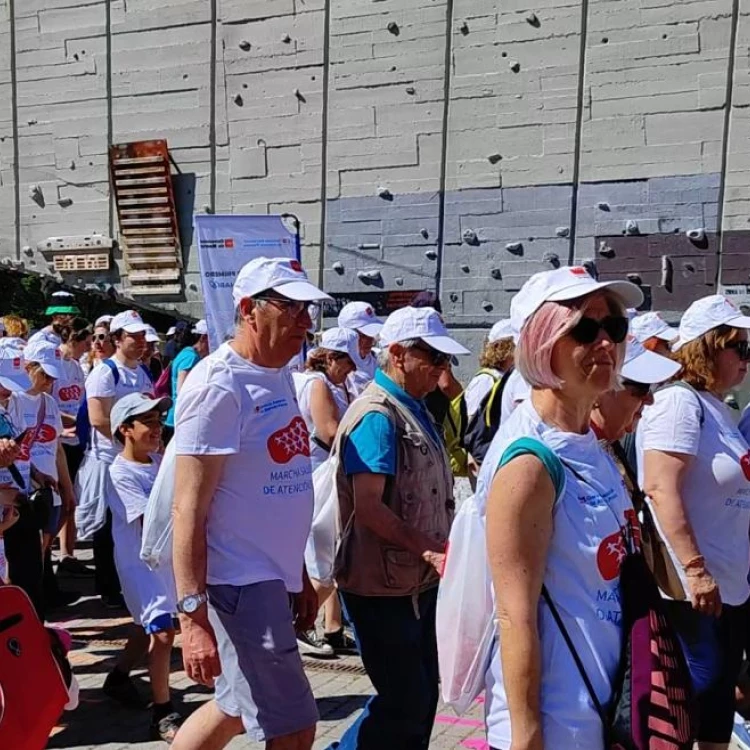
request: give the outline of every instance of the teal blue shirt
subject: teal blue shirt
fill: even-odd
[[[170,427],[174,427],[174,423],[177,394],[177,386],[179,373],[185,371],[189,372],[197,365],[201,358],[192,346],[188,346],[179,352],[171,364],[171,395],[173,403],[166,417],[165,424]]]
[[[344,448],[343,459],[346,474],[369,473],[394,475],[396,471],[397,453],[397,441],[395,425],[386,415],[374,412],[365,415],[349,436]],[[440,444],[441,440],[430,415],[423,401],[412,397],[381,370],[376,370],[375,382],[393,396],[411,412],[436,443]]]

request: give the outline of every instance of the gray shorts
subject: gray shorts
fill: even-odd
[[[299,655],[287,590],[282,581],[274,580],[239,587],[230,585],[208,585],[209,617],[217,638],[222,674],[217,678],[215,699],[219,708],[227,715],[241,718],[249,738],[259,743],[314,727],[318,719],[317,707]]]

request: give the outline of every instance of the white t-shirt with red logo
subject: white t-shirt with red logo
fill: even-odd
[[[79,409],[85,392],[85,375],[79,362],[72,358],[61,357],[60,367],[63,373],[63,377],[55,381],[52,394],[55,399],[62,414],[77,418]],[[78,437],[62,437],[62,443],[69,445],[79,445]]]
[[[27,396],[23,393],[11,393],[7,407],[0,407],[0,419],[3,423],[2,428],[3,438],[7,435],[17,438],[28,428],[33,428],[35,421],[27,422],[26,417]],[[30,443],[32,435],[27,433],[25,440],[21,442],[20,454],[13,463],[21,476],[24,483],[23,487],[19,486],[8,468],[0,468],[0,486],[7,485],[28,492],[30,491]]]
[[[290,592],[300,592],[304,551],[311,525],[313,506],[313,490],[308,429],[300,413],[291,374],[287,368],[271,369],[255,365],[240,357],[226,342],[196,366],[187,377],[177,404],[175,441],[177,455],[226,455],[227,459],[209,510],[207,522],[207,583],[239,586],[269,580],[282,580]]]
[[[31,442],[36,431],[36,439],[30,445],[30,456],[31,462],[38,471],[58,480],[57,459],[57,451],[62,429],[62,421],[59,409],[54,398],[47,394],[34,395],[22,394],[21,401],[25,422],[32,427],[25,442]],[[45,401],[44,418],[37,431],[37,425],[42,415],[41,410],[42,396]],[[61,499],[58,493],[54,493],[54,506],[61,505]]]
[[[719,585],[722,602],[731,605],[740,605],[749,598],[748,569],[750,558],[750,447],[735,423],[730,407],[706,392],[696,392],[680,386],[673,386],[657,391],[654,404],[645,408],[638,427],[636,441],[639,469],[639,480],[643,482],[643,456],[645,450],[657,450],[694,456],[684,477],[681,492],[684,509],[707,567]],[[667,542],[667,547],[683,582],[683,587],[687,585],[681,566]]]

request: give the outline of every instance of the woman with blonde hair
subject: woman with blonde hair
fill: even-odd
[[[2,341],[2,346],[9,346],[13,348],[22,348],[28,339],[30,330],[28,322],[19,316],[14,314],[10,314],[3,317],[2,321],[5,331],[5,335]]]
[[[727,749],[732,733],[735,690],[745,644],[750,586],[747,579],[750,556],[750,449],[723,398],[744,380],[750,359],[748,336],[750,320],[722,295],[712,295],[694,302],[683,315],[673,357],[683,366],[679,381],[655,393],[655,404],[645,409],[637,433],[639,476],[680,581],[669,593],[676,600],[666,602],[673,625],[681,636],[698,697],[700,750]]]

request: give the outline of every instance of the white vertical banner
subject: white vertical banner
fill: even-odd
[[[232,297],[232,288],[238,272],[248,262],[257,256],[299,258],[299,244],[298,235],[280,215],[233,215],[195,214],[194,223],[200,267],[201,285],[209,334],[210,347],[213,351],[232,333],[234,321],[234,309]]]

